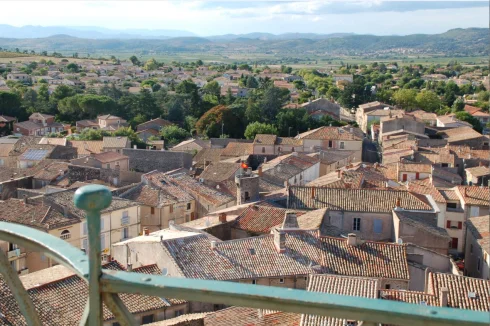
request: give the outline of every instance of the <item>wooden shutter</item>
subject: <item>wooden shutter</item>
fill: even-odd
[[[448,219],[447,221],[446,228],[450,228],[451,227],[451,223]]]
[[[462,229],[462,222],[458,222],[458,229]]]

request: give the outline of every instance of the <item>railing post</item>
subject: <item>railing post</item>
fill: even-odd
[[[75,206],[87,212],[86,215],[88,234],[89,278],[89,291],[88,306],[85,312],[85,323],[89,325],[102,325],[103,320],[102,307],[102,296],[100,288],[101,266],[100,220],[101,215],[101,211],[109,206],[112,200],[112,195],[110,191],[107,187],[99,185],[90,185],[79,188],[75,193],[74,198]]]

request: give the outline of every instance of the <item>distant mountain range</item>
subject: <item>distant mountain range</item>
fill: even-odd
[[[187,37],[196,36],[195,34],[187,31],[159,29],[154,30],[144,29],[128,29],[120,30],[89,26],[66,27],[60,26],[34,26],[30,25],[19,27],[4,24],[0,24],[0,37],[21,38],[43,38],[62,34],[80,38],[99,39],[110,39],[114,38],[121,39],[133,39],[137,38],[148,39],[165,39],[173,37]]]
[[[489,56],[489,28],[454,29],[441,34],[418,34],[402,36],[386,36],[364,35],[341,33],[331,34],[291,33],[278,35],[266,33],[233,34],[205,37],[198,37],[184,31],[154,30],[126,30],[127,34],[108,34],[122,32],[118,31],[86,27],[86,31],[77,30],[77,37],[68,33],[52,35],[48,37],[37,37],[23,38],[14,33],[7,33],[4,29],[5,25],[0,25],[0,47],[8,49],[33,50],[37,52],[44,51],[54,51],[70,54],[74,52],[96,54],[96,53],[115,54],[124,52],[143,53],[195,52],[225,55],[229,53],[264,53],[288,56],[297,56],[314,54],[331,55],[368,55],[373,53],[382,54],[422,54],[426,53],[452,56],[456,55],[473,56]],[[66,31],[73,32],[70,28],[60,27]],[[52,32],[59,31],[56,27],[52,27]],[[188,35],[177,36],[180,32]],[[43,33],[49,33],[46,29]]]

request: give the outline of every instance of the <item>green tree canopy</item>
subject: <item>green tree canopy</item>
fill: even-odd
[[[424,110],[430,112],[435,112],[440,109],[441,103],[441,101],[437,94],[431,91],[425,90],[424,90],[419,93],[418,93],[416,97],[416,101],[419,107]]]
[[[277,135],[278,134],[278,130],[277,129],[274,125],[265,123],[255,122],[253,123],[252,123],[247,126],[244,134],[247,139],[254,139],[257,134],[273,134]]]
[[[476,131],[481,132],[482,132],[482,126],[479,120],[468,113],[469,112],[464,111],[460,111],[462,112],[457,112],[455,113],[455,117],[460,120],[463,121],[470,123]]]
[[[189,132],[175,125],[171,125],[173,126],[167,126],[161,129],[160,133],[164,140],[165,140],[166,146],[171,146],[175,145],[191,136]]]
[[[241,137],[240,133],[241,131],[241,117],[236,115],[236,110],[232,110],[229,106],[219,105],[207,111],[197,122],[196,125],[196,129],[199,134],[205,135],[209,137],[213,137],[218,138],[221,134],[223,129],[226,133],[232,137]]]
[[[299,133],[306,131],[310,126],[310,118],[305,109],[282,109],[277,116],[277,124],[279,135],[284,136],[294,136]]]
[[[417,93],[417,91],[413,89],[400,89],[394,93],[393,98],[396,104],[401,106],[404,109],[409,110],[416,107],[417,103],[416,99]]]

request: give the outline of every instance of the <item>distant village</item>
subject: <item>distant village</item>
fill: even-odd
[[[101,227],[102,264],[105,268],[171,276],[264,285],[403,302],[422,305],[484,311],[490,311],[490,148],[488,107],[481,107],[477,92],[456,97],[460,109],[443,113],[376,99],[350,106],[316,89],[306,98],[301,85],[310,83],[300,74],[276,68],[214,70],[211,66],[199,65],[190,70],[168,64],[150,70],[126,60],[116,63],[77,60],[77,72],[66,73],[67,62],[38,63],[36,69],[45,69],[45,74],[38,76],[20,71],[27,63],[3,63],[5,79],[0,79],[0,92],[13,92],[18,82],[36,90],[45,83],[50,94],[63,84],[95,93],[108,85],[137,95],[144,89],[152,93],[164,87],[169,91],[182,81],[192,81],[199,89],[216,80],[221,96],[249,100],[252,89],[242,82],[249,75],[290,92],[287,102],[281,104],[281,110],[304,110],[311,121],[322,122],[320,126],[291,132],[256,132],[250,137],[231,137],[220,119],[216,124],[218,137],[193,133],[172,143],[162,135],[162,129],[183,125],[166,117],[154,117],[136,122],[110,112],[99,112],[92,118],[69,123],[45,112],[30,112],[27,120],[1,113],[0,122],[4,137],[0,137],[0,220],[32,227],[62,239],[73,246],[86,251],[89,245],[85,213],[73,205],[73,195],[78,188],[93,184],[105,185],[113,192],[112,204],[102,212]],[[165,325],[362,325],[358,320],[336,320],[308,315],[128,294],[121,299],[141,325],[168,320]],[[2,240],[0,246],[39,310],[45,324],[76,325],[86,302],[67,292],[87,294],[87,283],[45,255]],[[449,77],[440,69],[419,77],[427,83],[452,82],[459,86],[490,89],[489,78],[476,71]],[[15,324],[22,316],[6,283],[0,278],[0,322]],[[342,91],[355,81],[355,73],[318,71]],[[77,136],[88,130],[108,132],[96,140]],[[119,325],[112,313],[106,313],[104,325]],[[136,136],[120,135],[116,131],[130,127]],[[393,75],[404,67],[385,65]],[[393,93],[402,88],[396,82],[388,87]],[[458,118],[461,111],[472,120]],[[155,80],[159,87],[143,81]]]

